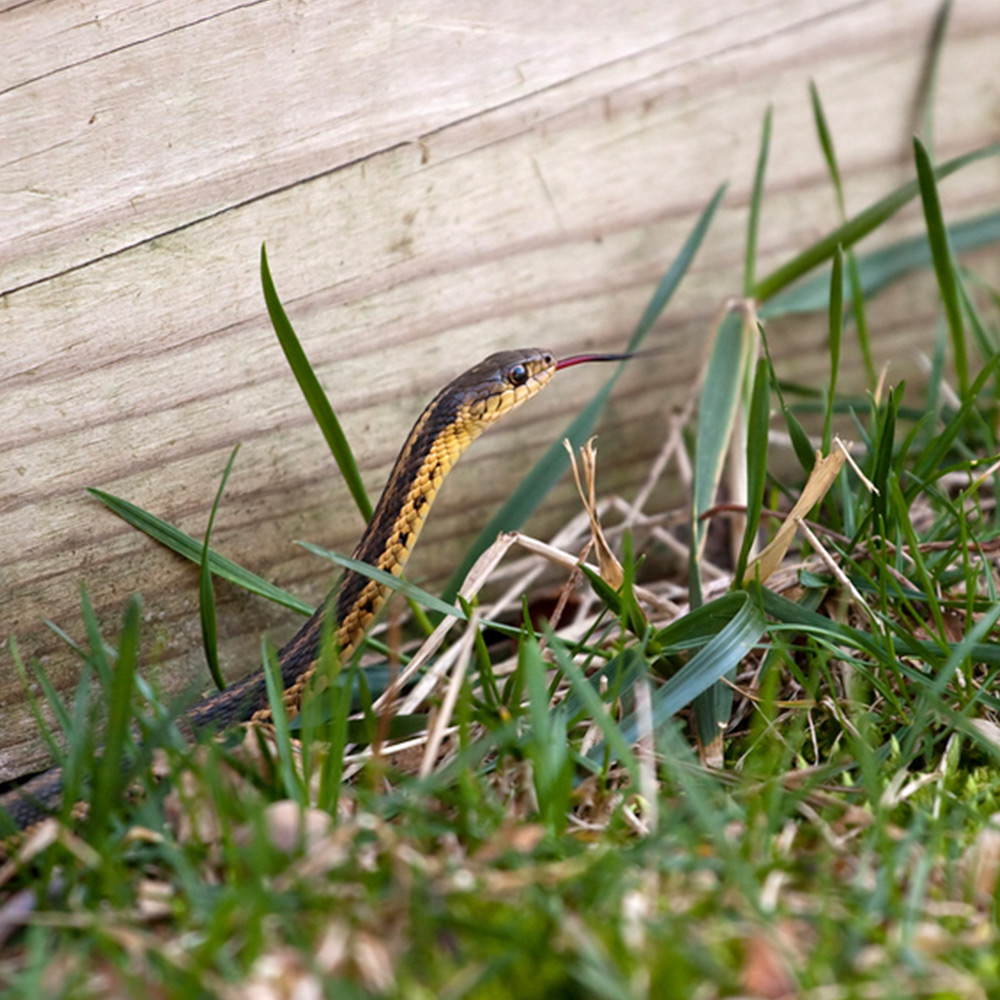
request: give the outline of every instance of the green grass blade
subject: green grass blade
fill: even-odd
[[[758,644],[766,626],[762,611],[747,592],[730,593],[720,600],[725,602],[725,613],[728,621],[685,666],[653,695],[652,703],[654,728],[658,728],[681,709],[705,693],[725,675],[736,668],[742,660]],[[630,746],[639,738],[638,715],[633,714],[622,720],[618,727],[625,743]],[[594,761],[604,758],[605,748],[598,744],[587,755]],[[711,734],[713,739],[719,735],[717,731]]]
[[[149,537],[196,564],[201,564],[203,543],[196,540],[168,522],[159,518],[130,502],[94,487],[88,487],[86,491],[103,503],[114,513]],[[209,561],[211,572],[215,575],[260,596],[305,615],[313,614],[313,608],[293,595],[245,569],[214,550],[209,551]]]
[[[115,654],[113,649],[105,642],[100,630],[100,625],[88,593],[82,584],[80,590],[81,612],[89,649],[86,655],[88,661],[92,666],[101,684],[106,688],[110,686],[112,673],[111,660]]]
[[[973,299],[969,294],[964,282],[959,282],[959,290],[965,315],[968,320],[972,336],[978,350],[985,357],[991,357],[1000,347],[996,331],[989,329]]]
[[[938,70],[942,53],[952,6],[951,0],[944,0],[938,8],[921,68],[920,76],[916,89],[909,132],[922,136],[923,141],[929,148],[933,148],[934,119],[934,98],[936,87]]]
[[[707,525],[701,518],[714,502],[743,394],[742,390],[750,357],[751,329],[741,312],[727,312],[718,329],[699,398],[692,494],[692,536],[690,574],[693,607],[700,603],[700,573],[698,564],[707,533]]]
[[[79,803],[86,799],[86,787],[94,768],[97,739],[93,732],[93,697],[92,672],[89,661],[85,661],[78,680],[72,705],[73,715],[72,722],[64,731],[66,738],[66,754],[60,761],[63,769],[61,814],[64,821],[70,821]],[[51,707],[53,700],[46,687],[46,700]]]
[[[94,782],[90,816],[96,831],[104,830],[114,805],[123,793],[128,776],[123,766],[126,756],[125,751],[130,738],[131,703],[135,685],[142,606],[139,597],[132,597],[127,601],[119,643],[117,659],[110,681],[108,715],[104,751],[96,763],[94,770]]]
[[[809,86],[810,98],[813,114],[814,122],[822,151],[832,180],[839,210],[842,217],[846,216],[845,202],[842,182],[831,133],[829,129],[818,90],[814,81],[810,79]]]
[[[291,369],[338,466],[358,509],[366,521],[370,520],[373,509],[364,486],[351,448],[330,403],[317,378],[280,302],[269,271],[265,245],[261,246],[261,277],[265,302],[275,332]]]
[[[755,288],[755,297],[760,303],[769,300],[820,264],[830,259],[838,243],[845,249],[853,245],[885,222],[919,193],[919,183],[915,180],[905,184],[845,222],[758,282]],[[948,161],[936,168],[934,176],[941,180],[972,163],[985,158],[1000,155],[1000,143],[993,143]]]
[[[862,292],[860,273],[854,252],[850,247],[847,251],[847,277],[850,288],[852,305],[862,357],[869,383],[875,385],[876,375],[867,322],[865,298]],[[841,222],[847,221],[846,204],[841,176],[832,137],[815,83],[810,80],[810,93],[815,123],[820,144],[833,184]],[[839,293],[842,303],[843,295],[842,289]],[[843,252],[838,246],[838,255]],[[832,400],[833,394],[832,390],[829,395]]]
[[[569,459],[561,440],[568,437],[574,450],[591,436],[599,415],[624,367],[621,364],[588,404],[569,425],[558,440],[554,441],[480,533],[442,591],[445,601],[453,598],[477,558],[504,531],[514,530],[521,526],[568,469]],[[724,184],[715,192],[670,268],[661,280],[645,310],[626,348],[627,353],[638,348],[673,294],[690,265],[708,229],[726,188]]]
[[[354,570],[369,578],[414,601],[421,606],[435,612],[462,620],[467,620],[464,612],[459,608],[435,596],[412,583],[362,561],[336,553],[310,543],[298,542],[303,548],[346,569]]]
[[[935,181],[935,173],[928,154],[920,140],[915,137],[913,143],[918,180],[934,267],[951,335],[954,361],[960,396],[965,397],[969,387],[969,370],[962,313],[953,258]]]
[[[202,549],[199,572],[199,607],[203,644],[210,673],[217,688],[221,690],[226,686],[219,664],[218,654],[216,610],[210,563],[210,539],[219,504],[239,447],[236,444],[229,458],[211,509]]]
[[[261,640],[261,651],[268,701],[271,712],[271,722],[274,728],[274,742],[278,753],[279,771],[285,795],[304,807],[307,803],[304,788],[296,773],[289,722],[284,702],[281,669],[274,649],[265,637]]]
[[[546,679],[547,667],[537,640],[530,628],[522,632],[518,650],[518,667],[524,676],[530,724],[530,736],[523,749],[533,765],[533,778],[541,819],[556,832],[561,832],[570,806],[569,799],[572,789],[573,767],[568,748],[565,711],[560,707],[553,709]]]
[[[356,660],[347,670],[346,683],[330,684],[327,690],[327,697],[330,710],[330,722],[327,728],[327,738],[329,742],[321,776],[319,806],[326,809],[335,815],[341,794],[344,765],[344,755],[348,739],[352,698],[358,667]],[[331,657],[336,656],[335,646],[332,637],[323,647],[331,651],[325,655]],[[331,677],[329,667],[325,676]]]
[[[824,454],[829,452],[832,436],[832,421],[839,371],[840,351],[843,326],[843,255],[839,246],[835,252],[832,263],[829,303],[829,333],[830,377],[827,389],[822,438],[822,447]]]
[[[37,727],[52,748],[55,748],[50,728],[39,710],[38,700],[34,691],[15,639],[11,636],[7,645],[20,682]],[[47,704],[55,716],[56,725],[64,733],[70,730],[70,716],[65,704],[47,674],[36,661],[33,661],[34,674]]]
[[[695,499],[689,580],[691,606],[695,607],[702,602],[699,560],[707,533],[707,523],[701,520],[701,515],[714,501],[741,396],[741,388],[750,359],[750,323],[731,313],[723,322],[713,353],[700,400],[694,473],[693,495]],[[718,680],[694,698],[695,727],[702,745],[707,748],[720,737],[730,718],[733,700],[732,690]],[[727,320],[736,321],[727,338],[722,337]],[[727,409],[731,410],[726,427]],[[732,341],[738,334],[740,341]],[[702,436],[703,425],[707,432]]]
[[[599,765],[606,757],[605,747],[610,752],[609,757],[626,767],[634,781],[638,781],[638,764],[631,747],[637,738],[628,739],[597,691],[570,656],[563,643],[546,625],[546,640],[560,670],[570,683],[572,695],[582,704],[585,714],[597,724],[603,736],[599,752],[596,745],[588,755],[589,759]]]
[[[873,389],[878,384],[867,318],[866,299],[863,288],[862,273],[854,249],[848,249],[846,254],[848,279],[850,287],[851,308],[857,331],[857,337],[869,386]]]
[[[771,382],[775,392],[782,415],[788,429],[793,449],[804,471],[809,474],[815,462],[815,453],[807,434],[799,421],[786,402],[771,356],[765,327],[758,321],[757,329],[768,365]]]
[[[941,465],[964,425],[976,415],[975,405],[978,395],[1000,365],[1000,352],[985,363],[977,378],[963,398],[962,406],[954,414],[919,457],[915,466],[911,484],[904,492],[910,500],[922,487],[924,483],[936,479]]]
[[[903,276],[933,263],[931,251],[926,233],[920,233],[857,257],[855,263],[860,283],[859,294],[869,300]],[[794,314],[805,314],[827,309],[830,286],[829,268],[825,268],[817,274],[776,295],[758,310],[758,315],[765,319]],[[1000,209],[954,223],[948,228],[950,241],[955,252],[968,251],[1000,242]],[[855,291],[852,285],[850,291],[856,320],[859,313],[853,301]],[[848,253],[849,270],[852,256]]]
[[[768,359],[761,357],[757,362],[748,420],[747,447],[747,505],[744,535],[733,579],[741,584],[751,550],[759,527],[767,480],[768,435],[770,411],[770,367]]]
[[[760,213],[763,195],[764,181],[769,153],[772,126],[773,108],[770,104],[765,113],[753,186],[750,200],[745,255],[743,295],[746,299],[752,297],[755,282],[757,245]]]

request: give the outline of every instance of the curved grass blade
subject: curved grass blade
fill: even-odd
[[[499,533],[520,527],[568,469],[569,459],[561,438],[569,438],[572,448],[577,448],[591,435],[598,418],[626,362],[622,362],[589,403],[569,425],[560,438],[554,441],[480,533],[442,591],[445,601],[453,598],[477,558],[495,539]],[[726,188],[723,184],[716,191],[650,300],[624,352],[630,354],[638,348],[673,294],[690,265],[709,227]]]
[[[951,0],[943,0],[936,12],[931,34],[924,55],[914,97],[908,133],[920,135],[930,148],[933,144],[934,120],[934,99],[940,62],[952,6]]]
[[[865,301],[862,291],[860,274],[853,249],[849,248],[846,253],[848,283],[850,287],[852,307],[856,324],[858,340],[867,377],[870,385],[875,386],[876,375],[868,328]],[[847,214],[842,181],[836,157],[833,141],[815,82],[810,80],[810,94],[817,133],[834,189],[841,222],[847,221]],[[839,245],[836,260],[845,255]],[[838,288],[841,301],[844,295],[842,283]],[[835,394],[831,390],[830,399]]]
[[[752,297],[756,273],[756,260],[759,220],[763,194],[764,180],[769,153],[772,126],[773,106],[769,105],[765,113],[749,209],[745,254],[743,294],[746,299]]]
[[[196,564],[201,564],[203,544],[173,525],[130,502],[94,487],[88,487],[86,491],[103,503],[114,513],[149,537]],[[211,573],[251,592],[304,615],[311,615],[314,610],[309,604],[210,549],[208,559]]]
[[[913,142],[915,161],[928,236],[935,270],[952,340],[953,356],[960,396],[964,398],[969,389],[969,370],[961,308],[952,251],[949,244],[947,229],[944,222],[932,164],[926,149],[918,138],[914,137]]]
[[[364,486],[350,446],[330,403],[317,378],[281,304],[270,275],[265,246],[261,245],[261,278],[266,305],[274,330],[291,369],[338,466],[356,504],[366,522],[371,518],[373,508]]]
[[[831,258],[835,248],[839,244],[846,250],[887,220],[919,193],[919,183],[915,180],[905,184],[845,222],[758,282],[755,288],[755,298],[761,302],[769,300],[820,264]],[[939,181],[976,161],[1000,154],[1000,141],[980,148],[939,165],[933,173]]]
[[[831,177],[838,206],[842,217],[846,217],[846,212],[842,181],[834,149],[832,135],[829,129],[817,87],[814,80],[809,81],[809,90],[814,122],[822,151]]]
[[[199,606],[202,636],[207,663],[214,683],[220,691],[226,687],[218,661],[217,624],[215,601],[210,564],[210,538],[219,504],[227,481],[240,446],[237,444],[230,455],[211,509],[202,549],[199,572]]]

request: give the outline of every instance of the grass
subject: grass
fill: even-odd
[[[771,114],[763,126],[744,260],[746,304],[724,315],[696,399],[687,581],[648,580],[640,566],[669,519],[639,498],[606,498],[597,504],[619,569],[572,568],[592,529],[581,516],[550,546],[517,534],[498,542],[467,572],[498,531],[519,526],[565,469],[559,443],[511,499],[455,579],[457,608],[403,584],[434,630],[422,652],[385,634],[369,644],[414,676],[390,685],[391,670],[340,663],[329,647],[301,718],[284,718],[273,649],[262,647],[277,724],[191,748],[174,726],[180,706],[165,704],[142,678],[141,602],[129,601],[117,637],[104,638],[83,592],[81,678],[72,707],[34,670],[58,731],[47,735],[67,778],[62,818],[32,831],[0,873],[0,988],[14,997],[735,997],[987,997],[1000,995],[997,883],[1000,870],[1000,644],[996,640],[997,463],[998,325],[996,291],[957,264],[957,251],[1000,238],[997,213],[950,224],[942,217],[936,182],[1000,148],[976,151],[935,169],[922,143],[914,145],[914,179],[758,279],[755,234],[763,209]],[[919,266],[941,291],[941,335],[926,387],[876,386],[865,304],[900,273]],[[769,326],[784,312],[814,310],[830,325],[827,384],[806,389],[782,384],[766,346]],[[214,646],[213,573],[295,607],[291,599],[164,522],[122,500],[94,491],[110,508],[200,565],[206,646]],[[283,312],[263,257],[264,289],[285,351],[343,469],[354,461]],[[638,325],[632,347],[650,332],[709,229],[722,189],[709,203]],[[544,559],[570,567],[559,621],[537,622],[522,595]],[[923,205],[927,237],[864,255],[855,246],[913,198]],[[742,522],[764,543],[785,519],[797,530],[778,536],[774,571],[732,530],[732,562],[718,566],[709,535]],[[843,397],[840,366],[852,350],[873,379],[868,396]],[[811,91],[817,135],[842,207],[840,172],[818,92]],[[613,379],[569,429],[578,443],[591,433]],[[802,474],[776,478],[776,431],[787,437]],[[480,606],[477,594],[485,581],[503,582],[511,597]],[[735,468],[727,487],[741,510],[717,506],[722,478]],[[102,757],[93,720],[95,705],[106,705]],[[69,815],[81,797],[91,804],[86,820]],[[830,458],[817,464],[810,428]],[[835,429],[858,443],[840,451]],[[521,555],[494,566],[510,547]]]

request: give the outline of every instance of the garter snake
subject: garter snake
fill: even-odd
[[[463,373],[439,391],[418,417],[396,458],[383,493],[352,557],[398,576],[402,571],[445,477],[464,450],[492,423],[539,392],[559,369],[590,361],[623,359],[626,355],[576,355],[557,361],[549,350],[519,349],[497,352]],[[389,587],[349,569],[336,589],[278,654],[288,715],[297,714],[305,687],[316,670],[322,628],[327,615],[335,613],[335,639],[343,661],[350,658],[388,597]],[[200,699],[184,716],[184,728],[196,732],[217,729],[242,721],[268,722],[271,718],[263,668],[221,691]],[[58,809],[62,796],[61,770],[53,768],[0,797],[0,803],[20,830],[27,828]]]

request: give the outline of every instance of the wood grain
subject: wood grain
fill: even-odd
[[[837,215],[811,125],[807,82],[816,79],[835,135],[852,211],[907,179],[911,106],[936,5],[928,0],[689,3],[442,3],[163,2],[131,6],[37,1],[0,7],[0,596],[4,629],[68,691],[77,671],[72,656],[39,622],[44,615],[79,635],[78,586],[83,580],[111,634],[128,593],[142,591],[148,611],[146,670],[170,691],[201,677],[195,571],[120,523],[83,492],[89,484],[123,495],[199,536],[229,449],[244,443],[217,522],[215,542],[228,556],[316,602],[331,574],[292,539],[349,551],[361,525],[268,328],[256,269],[265,240],[278,290],[355,446],[372,492],[377,490],[411,420],[438,385],[494,348],[535,344],[559,351],[620,346],[717,183],[730,180],[729,194],[696,266],[655,335],[672,357],[632,372],[607,414],[604,471],[615,488],[638,482],[672,406],[696,375],[708,322],[741,284],[743,225],[763,111],[774,104],[775,130],[761,238],[763,266],[783,259],[834,224]],[[415,560],[414,573],[437,581],[518,472],[556,435],[601,375],[578,368],[479,443],[449,481]],[[961,0],[955,6],[939,82],[936,153],[941,159],[996,138],[1000,98],[995,62],[1000,26],[993,0]],[[282,639],[296,627],[291,616],[222,586],[220,614],[224,662],[234,676],[253,664],[261,627]],[[935,335],[934,299],[912,286],[886,297],[873,312],[879,360],[906,358]],[[39,765],[45,759],[8,654],[0,654],[0,781]],[[823,372],[822,323],[775,324],[778,363],[799,378]],[[954,219],[995,206],[999,168],[990,161],[943,185],[946,209]],[[914,231],[912,211],[892,231]]]

